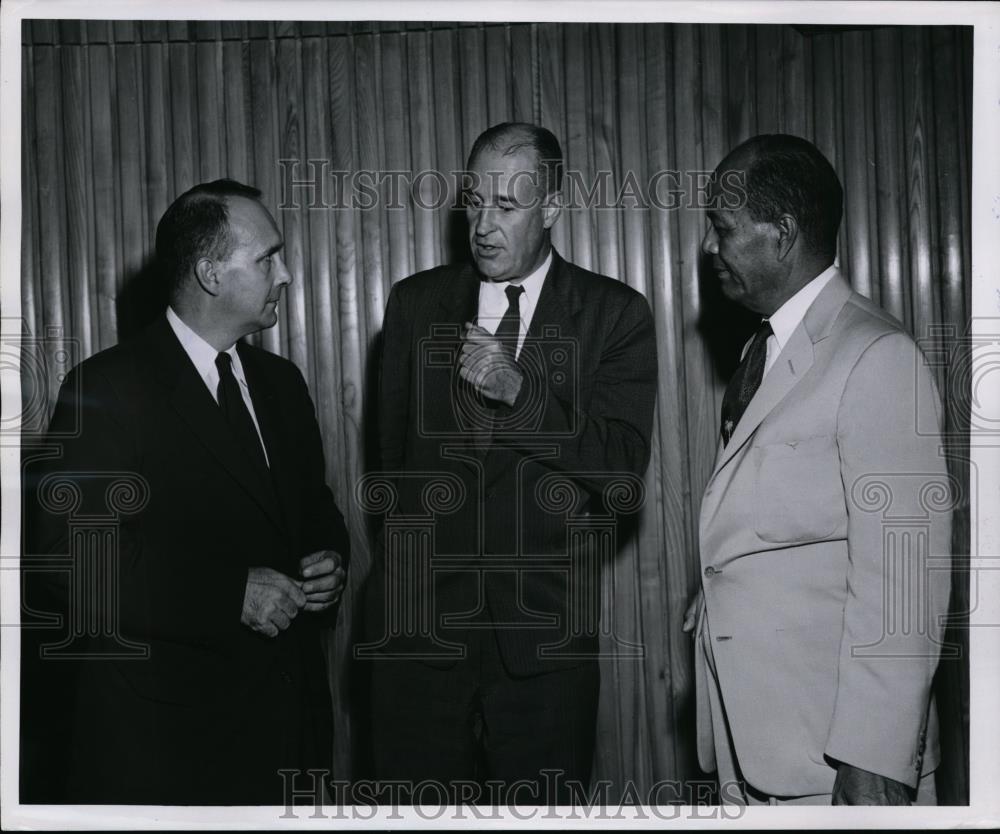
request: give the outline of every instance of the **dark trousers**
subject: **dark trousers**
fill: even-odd
[[[570,804],[587,790],[592,762],[599,683],[597,660],[531,677],[512,677],[504,666],[493,629],[472,631],[467,656],[445,670],[410,660],[375,659],[372,674],[374,764],[382,803],[421,804],[463,803],[482,804]]]

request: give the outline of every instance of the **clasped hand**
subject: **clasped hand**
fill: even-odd
[[[503,348],[499,340],[481,327],[467,322],[464,326],[463,342],[458,361],[458,370],[460,378],[468,382],[481,396],[513,406],[522,385],[523,377],[515,362]]]
[[[343,592],[346,574],[341,564],[341,556],[333,551],[317,551],[301,559],[299,565],[300,578],[294,579],[272,568],[258,567],[249,569],[242,611],[241,622],[258,633],[272,638],[287,628],[300,611],[313,612],[323,611],[335,604]]]

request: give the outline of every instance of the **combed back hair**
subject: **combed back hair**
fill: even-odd
[[[231,179],[219,179],[212,182],[198,184],[177,198],[165,212],[157,227],[155,246],[157,264],[171,297],[179,290],[199,259],[205,257],[221,261],[230,255],[236,243],[230,230],[227,200],[233,197],[243,197],[256,200],[261,196],[260,190]]]
[[[525,122],[505,122],[490,127],[477,138],[469,154],[467,167],[471,169],[477,156],[485,150],[491,150],[506,155],[514,154],[526,148],[531,149],[535,155],[540,184],[544,184],[546,195],[556,194],[561,190],[563,171],[563,158],[561,146],[553,133],[544,127]]]
[[[815,145],[800,137],[784,134],[767,134],[756,136],[744,142],[730,153],[730,158],[746,160],[746,181],[747,207],[752,218],[758,222],[774,222],[785,213],[795,218],[806,243],[813,253],[827,257],[832,261],[836,253],[837,234],[843,212],[843,190],[839,179],[831,164]]]

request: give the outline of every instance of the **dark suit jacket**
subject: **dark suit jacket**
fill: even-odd
[[[643,296],[623,283],[581,269],[554,255],[517,363],[526,377],[516,404],[492,409],[456,376],[456,362],[463,323],[476,319],[480,278],[472,265],[439,267],[410,277],[394,285],[386,309],[379,407],[383,469],[391,474],[398,500],[389,513],[367,593],[368,638],[387,653],[415,656],[438,666],[452,664],[472,622],[494,621],[505,663],[514,674],[534,674],[591,660],[596,647],[600,551],[614,553],[613,512],[628,503],[614,485],[631,478],[624,491],[634,487],[648,464],[657,368],[652,316]],[[422,532],[399,548],[398,530],[433,517],[433,542]],[[420,578],[431,563],[433,599],[416,599]],[[409,600],[429,617],[411,617],[399,599]],[[494,419],[492,432],[480,432],[483,414]],[[420,622],[431,624],[432,637],[421,631]]]
[[[62,454],[27,476],[35,489],[32,545],[37,553],[73,554],[79,567],[87,542],[67,542],[84,514],[109,515],[109,503],[125,510],[117,526],[117,606],[105,595],[90,608],[104,617],[117,615],[120,638],[94,632],[72,648],[114,657],[52,662],[76,674],[71,684],[72,734],[66,776],[68,801],[173,804],[283,803],[279,767],[325,767],[331,746],[330,696],[319,638],[323,617],[302,613],[274,640],[257,635],[240,623],[248,567],[267,566],[296,577],[298,559],[315,550],[333,548],[347,556],[348,538],[344,522],[325,483],[322,445],[312,402],[300,372],[289,361],[244,344],[238,347],[270,460],[272,484],[255,475],[201,378],[163,317],[133,341],[99,353],[76,368],[64,384],[50,427],[51,439],[78,426],[77,435],[63,441]],[[68,479],[79,493],[76,506],[60,505],[57,484]],[[148,658],[122,657],[123,642],[148,647]],[[134,485],[131,497],[108,486],[125,481]],[[106,539],[96,545],[104,553],[113,550]],[[85,518],[83,528],[101,524]]]

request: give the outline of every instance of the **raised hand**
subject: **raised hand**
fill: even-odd
[[[523,375],[510,355],[503,349],[501,342],[481,327],[466,322],[458,366],[459,376],[473,386],[478,393],[485,397],[513,406],[523,382]]]

